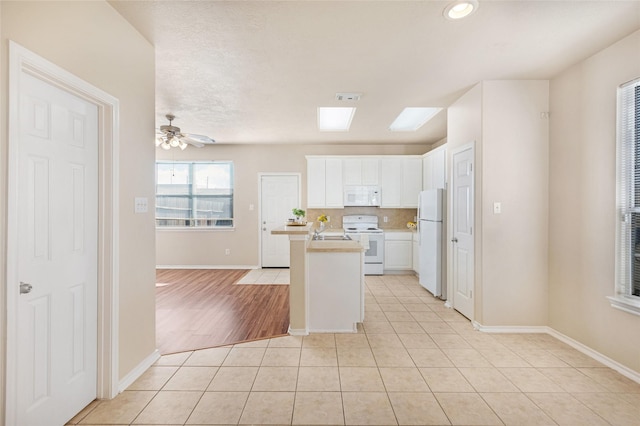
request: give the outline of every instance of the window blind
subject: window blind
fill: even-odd
[[[640,78],[624,84],[618,89],[618,208],[619,218],[618,239],[619,243],[618,288],[617,292],[625,295],[640,296]]]

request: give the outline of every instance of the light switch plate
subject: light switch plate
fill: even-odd
[[[148,198],[144,197],[136,197],[135,200],[135,213],[147,213],[148,211]]]
[[[493,210],[494,214],[501,214],[501,203],[499,202],[494,202],[493,205]]]

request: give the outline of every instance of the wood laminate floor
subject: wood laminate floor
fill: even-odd
[[[248,270],[156,270],[156,333],[157,347],[162,355],[232,344],[284,335],[287,333],[289,322],[289,285],[233,285],[246,274]]]

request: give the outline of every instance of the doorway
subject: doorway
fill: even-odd
[[[118,107],[118,100],[13,42],[9,44],[9,93],[8,192],[6,357],[6,424],[63,424],[95,398],[112,398],[118,393],[117,335],[117,276],[116,272],[117,232],[115,221],[117,209],[117,171],[115,161]]]
[[[300,208],[300,182],[301,178],[299,174],[260,174],[260,224],[261,246],[261,264],[263,268],[289,268],[289,240],[287,235],[272,235],[271,231],[275,228],[283,226],[292,215],[292,208]]]
[[[475,203],[474,180],[474,144],[468,144],[452,152],[451,182],[452,228],[451,250],[452,268],[452,307],[471,320],[473,320],[474,310],[474,207]]]

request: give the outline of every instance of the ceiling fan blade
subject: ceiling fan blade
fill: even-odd
[[[190,141],[205,144],[211,144],[216,142],[212,139],[207,136],[194,134],[183,133],[181,138],[185,139],[185,143]]]
[[[180,140],[181,141],[187,144],[194,146],[198,148],[201,148],[205,146],[205,144],[197,141],[191,140],[185,137],[181,137]]]

